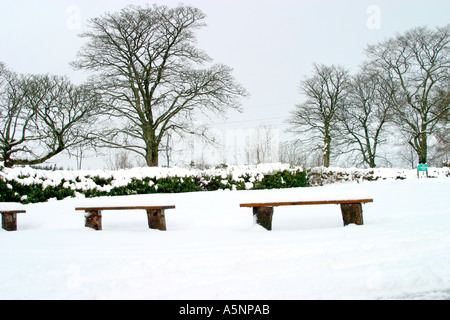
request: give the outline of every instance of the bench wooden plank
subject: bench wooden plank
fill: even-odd
[[[0,210],[0,214],[17,214],[26,213],[26,210]]]
[[[242,203],[241,202],[240,207],[275,207],[281,206],[304,205],[315,205],[338,204],[347,204],[364,203],[368,203],[373,202],[373,199],[354,199],[352,200],[331,200],[309,201],[301,201],[279,202],[257,203]]]

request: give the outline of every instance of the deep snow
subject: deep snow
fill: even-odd
[[[145,211],[106,211],[103,215],[103,232],[84,228],[84,213],[74,211],[75,204],[83,200],[69,199],[25,206],[28,212],[18,216],[18,232],[0,231],[0,299],[450,299],[450,178],[418,179],[412,177],[402,181],[391,180],[372,182],[336,184],[313,188],[325,194],[340,194],[354,189],[372,194],[375,202],[364,205],[364,226],[344,226],[338,205],[329,205],[275,208],[273,231],[269,232],[253,224],[252,209],[238,207],[242,198],[259,197],[260,191],[224,191],[142,196],[173,202],[178,208],[165,211],[168,231],[164,232],[148,229]],[[293,190],[271,190],[270,195],[275,198]],[[300,194],[310,189],[295,189]]]

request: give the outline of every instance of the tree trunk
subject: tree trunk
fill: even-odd
[[[324,140],[325,146],[323,156],[323,166],[327,168],[330,166],[331,148],[331,138],[327,133],[326,136]]]
[[[165,214],[165,210],[163,209],[155,209],[151,210],[147,210],[149,228],[158,230],[165,231],[167,230],[166,225]]]
[[[158,167],[159,163],[158,156],[158,151],[150,151],[150,153],[147,153],[146,156],[146,163],[148,167]]]
[[[344,227],[350,224],[363,225],[362,203],[356,203],[354,204],[341,204],[341,210],[343,218],[344,223]]]
[[[419,155],[418,153],[419,159],[419,164],[426,164],[427,162],[427,134],[426,132],[422,132],[420,137],[419,140]]]
[[[99,231],[102,230],[102,218],[101,211],[97,210],[87,210],[85,214],[85,226]]]
[[[16,231],[17,229],[17,214],[15,213],[2,213],[2,228],[7,231]]]
[[[272,219],[274,210],[273,207],[253,207],[253,213],[255,221],[256,224],[260,225],[269,231],[272,230]]]
[[[8,146],[5,146],[2,150],[2,158],[3,164],[5,168],[13,168],[14,164],[14,162],[11,158],[11,150],[12,148]]]
[[[159,164],[159,145],[157,141],[155,133],[152,129],[148,129],[144,136],[145,136],[146,151],[145,160],[146,158],[146,163],[148,167],[157,167]]]

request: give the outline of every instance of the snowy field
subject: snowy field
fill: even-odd
[[[18,232],[0,231],[0,299],[450,299],[450,178],[420,179],[410,178],[405,180],[389,180],[373,182],[335,184],[314,189],[325,194],[334,194],[356,189],[373,195],[374,202],[364,205],[364,226],[351,225],[344,228],[339,206],[329,205],[275,208],[273,230],[269,232],[253,224],[252,209],[239,207],[239,199],[260,195],[257,191],[220,191],[180,194],[138,196],[173,202],[178,208],[166,211],[167,232],[148,229],[146,213],[142,211],[106,211],[103,215],[103,232],[84,228],[84,213],[73,210],[78,199],[70,199],[26,206],[27,213],[18,216]],[[294,190],[274,190],[269,193],[275,197]],[[300,194],[307,189],[295,189]]]

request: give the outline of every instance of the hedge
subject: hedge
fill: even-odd
[[[306,171],[301,169],[293,170],[284,170],[266,174],[243,173],[236,178],[231,174],[211,175],[207,174],[183,176],[151,177],[132,178],[129,182],[123,185],[112,186],[115,177],[88,176],[76,177],[72,179],[63,179],[59,181],[50,183],[42,177],[38,178],[28,175],[23,175],[11,180],[7,175],[0,176],[0,202],[19,202],[24,204],[45,202],[51,199],[61,200],[66,198],[83,196],[87,198],[106,196],[116,196],[161,193],[174,193],[221,190],[252,190],[281,188],[308,187]],[[92,187],[84,188],[77,187],[81,181],[86,181],[87,179]]]
[[[417,178],[417,171],[413,169],[407,169],[381,168],[377,169],[337,168],[327,168],[319,167],[306,170],[301,167],[295,167],[285,164],[259,164],[261,165],[225,166],[208,170],[200,170],[173,168],[139,168],[120,171],[70,171],[58,170],[54,171],[38,170],[28,167],[0,170],[0,202],[20,202],[24,204],[43,202],[53,199],[61,200],[70,197],[86,197],[115,196],[160,193],[173,193],[220,190],[250,190],[292,188],[301,187],[312,187],[335,183],[359,183],[367,181],[386,180],[399,180]],[[450,168],[429,168],[428,177],[439,178],[450,177]]]

